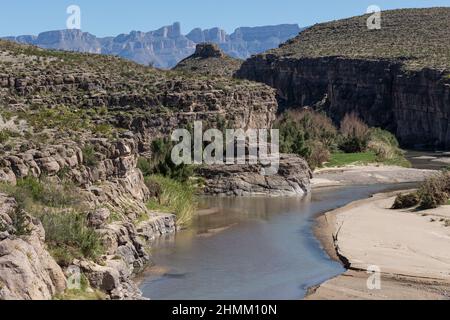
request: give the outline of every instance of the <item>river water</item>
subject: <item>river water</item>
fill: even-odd
[[[315,217],[322,213],[345,205],[356,200],[366,198],[375,193],[395,189],[407,188],[412,185],[397,186],[376,185],[372,186],[357,186],[320,190],[303,199],[291,198],[201,198],[201,207],[209,210],[201,210],[192,227],[178,234],[159,239],[154,245],[152,256],[157,267],[150,269],[141,285],[144,296],[156,300],[186,300],[207,299],[220,300],[243,299],[300,299],[304,297],[307,289],[342,273],[344,269],[339,263],[332,261],[322,249],[312,230]]]

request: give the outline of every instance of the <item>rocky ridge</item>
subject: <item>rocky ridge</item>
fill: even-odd
[[[251,28],[247,27],[236,29],[234,33],[230,34],[219,28],[214,28],[203,30],[199,28],[194,29],[186,35],[181,34],[181,26],[178,22],[169,26],[165,26],[157,30],[148,32],[133,31],[128,34],[122,34],[115,37],[100,38],[80,30],[63,30],[43,32],[37,36],[28,35],[13,37],[6,37],[5,39],[25,44],[32,44],[47,49],[53,49],[80,52],[115,55],[146,65],[152,64],[156,67],[170,69],[183,59],[194,53],[196,44],[207,42],[216,43],[229,55],[238,59],[245,59],[254,54],[263,52],[269,49],[275,48],[281,43],[297,35],[301,30],[298,25],[284,25],[257,27]]]
[[[232,77],[237,70],[241,67],[242,61],[230,57],[224,54],[220,48],[217,45],[204,43],[197,45],[195,53],[187,58],[178,63],[174,70],[181,71],[208,76],[219,76]]]
[[[223,126],[239,128],[271,128],[276,116],[277,104],[274,90],[266,85],[222,77],[207,77],[174,71],[161,71],[109,56],[50,51],[0,40],[0,146],[0,184],[13,186],[27,177],[43,179],[49,184],[59,186],[67,181],[74,185],[73,193],[79,195],[87,208],[85,220],[101,239],[105,251],[98,262],[91,259],[73,259],[69,265],[53,266],[58,277],[52,279],[47,265],[43,264],[28,269],[23,256],[14,251],[16,241],[32,246],[28,252],[44,257],[48,263],[52,263],[43,233],[38,237],[17,234],[11,226],[11,221],[3,213],[0,246],[5,246],[4,264],[0,264],[0,299],[50,299],[64,290],[69,267],[79,267],[92,289],[101,291],[110,299],[140,299],[140,292],[131,279],[151,261],[147,250],[152,241],[159,236],[176,232],[177,226],[174,215],[154,212],[147,209],[146,204],[154,191],[146,186],[142,172],[137,167],[138,157],[152,158],[151,145],[155,139],[168,136],[176,128],[187,128],[195,120],[202,120],[206,126]],[[30,278],[36,283],[39,294],[28,291]],[[292,182],[307,188],[307,180],[292,178]],[[40,222],[36,217],[24,212],[41,231]],[[20,278],[9,283],[10,274],[16,272],[18,267]],[[1,197],[2,207],[11,204],[10,197]],[[284,187],[290,182],[279,182]]]
[[[261,171],[264,167],[260,165],[218,165],[202,167],[197,171],[205,180],[205,186],[203,192],[208,195],[225,196],[303,196],[311,192],[310,183],[312,176],[312,172],[305,160],[295,155],[280,154],[280,160],[278,174],[274,175],[262,175]]]
[[[338,123],[348,113],[356,112],[369,126],[385,128],[396,134],[403,146],[426,146],[436,148],[450,148],[450,72],[449,47],[450,39],[450,8],[433,8],[429,9],[407,9],[382,12],[382,30],[368,30],[366,23],[369,15],[315,25],[303,32],[296,38],[275,49],[248,59],[237,73],[238,77],[265,83],[277,89],[279,102],[284,108],[310,107],[324,111]]]

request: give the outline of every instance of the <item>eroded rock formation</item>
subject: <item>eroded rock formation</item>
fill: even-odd
[[[381,30],[368,30],[366,24],[368,16],[364,16],[317,25],[301,33],[297,38],[286,43],[279,48],[254,57],[246,61],[238,73],[238,77],[262,82],[277,89],[280,103],[285,107],[311,107],[325,111],[338,123],[346,113],[355,112],[371,126],[386,128],[396,134],[402,144],[406,146],[425,146],[450,148],[450,61],[448,53],[450,40],[450,8],[436,8],[432,9],[399,10],[383,12],[383,26]]]
[[[261,171],[264,167],[260,165],[221,165],[202,167],[197,171],[205,179],[205,186],[203,190],[205,194],[223,196],[303,196],[310,192],[310,180],[312,177],[312,173],[306,161],[298,156],[281,154],[278,173],[274,175],[263,175]]]

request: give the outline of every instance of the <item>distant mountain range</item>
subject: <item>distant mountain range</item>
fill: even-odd
[[[181,34],[181,24],[177,22],[170,26],[166,26],[154,31],[147,32],[133,31],[128,34],[122,34],[115,37],[109,37],[99,38],[89,33],[78,30],[64,30],[44,32],[36,36],[30,35],[2,38],[22,43],[35,45],[43,48],[82,52],[116,55],[146,65],[151,64],[156,67],[168,69],[174,67],[178,62],[194,53],[196,44],[206,42],[217,43],[225,53],[235,58],[246,59],[253,55],[278,47],[282,43],[298,35],[302,30],[297,24],[286,24],[274,26],[250,27],[242,27],[235,30],[231,35],[219,28],[215,28],[203,30],[199,28],[194,29],[186,35]]]

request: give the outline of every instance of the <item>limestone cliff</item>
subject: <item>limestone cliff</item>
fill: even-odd
[[[368,30],[367,25],[368,15],[313,26],[279,48],[251,58],[245,62],[237,74],[238,77],[262,82],[277,89],[279,102],[284,107],[312,107],[325,111],[338,123],[346,113],[356,112],[371,126],[383,127],[395,133],[404,146],[421,146],[450,148],[450,8],[435,8],[431,9],[408,9],[382,12],[382,24],[380,30]]]
[[[237,70],[241,67],[243,61],[232,58],[223,53],[219,47],[214,44],[205,43],[197,45],[195,53],[187,58],[178,63],[174,70],[182,71],[196,74],[215,77],[216,76],[221,76],[232,77]]]
[[[105,252],[96,259],[84,257],[70,260],[67,264],[80,268],[92,288],[100,290],[112,299],[135,299],[140,297],[140,291],[132,280],[133,275],[143,269],[150,261],[148,246],[156,237],[177,231],[175,216],[149,211],[146,206],[152,191],[146,186],[142,172],[137,167],[138,156],[149,155],[151,142],[159,137],[166,137],[176,128],[187,128],[195,120],[203,120],[206,126],[225,122],[229,127],[248,128],[270,128],[275,118],[277,106],[274,90],[266,85],[220,77],[211,79],[173,71],[161,71],[109,56],[49,51],[0,40],[0,186],[13,186],[27,177],[38,178],[53,186],[73,185],[71,192],[82,198],[83,218],[101,239]],[[0,220],[0,299],[48,299],[64,290],[65,278],[60,269],[67,271],[67,265],[54,265],[46,247],[44,234],[38,238],[19,234]],[[39,217],[50,210],[60,209],[38,204],[33,215],[23,212],[40,228]],[[45,261],[37,261],[33,264],[26,262],[27,252],[33,258],[44,257]],[[10,224],[5,214],[1,218]],[[14,279],[10,274],[19,274]]]

